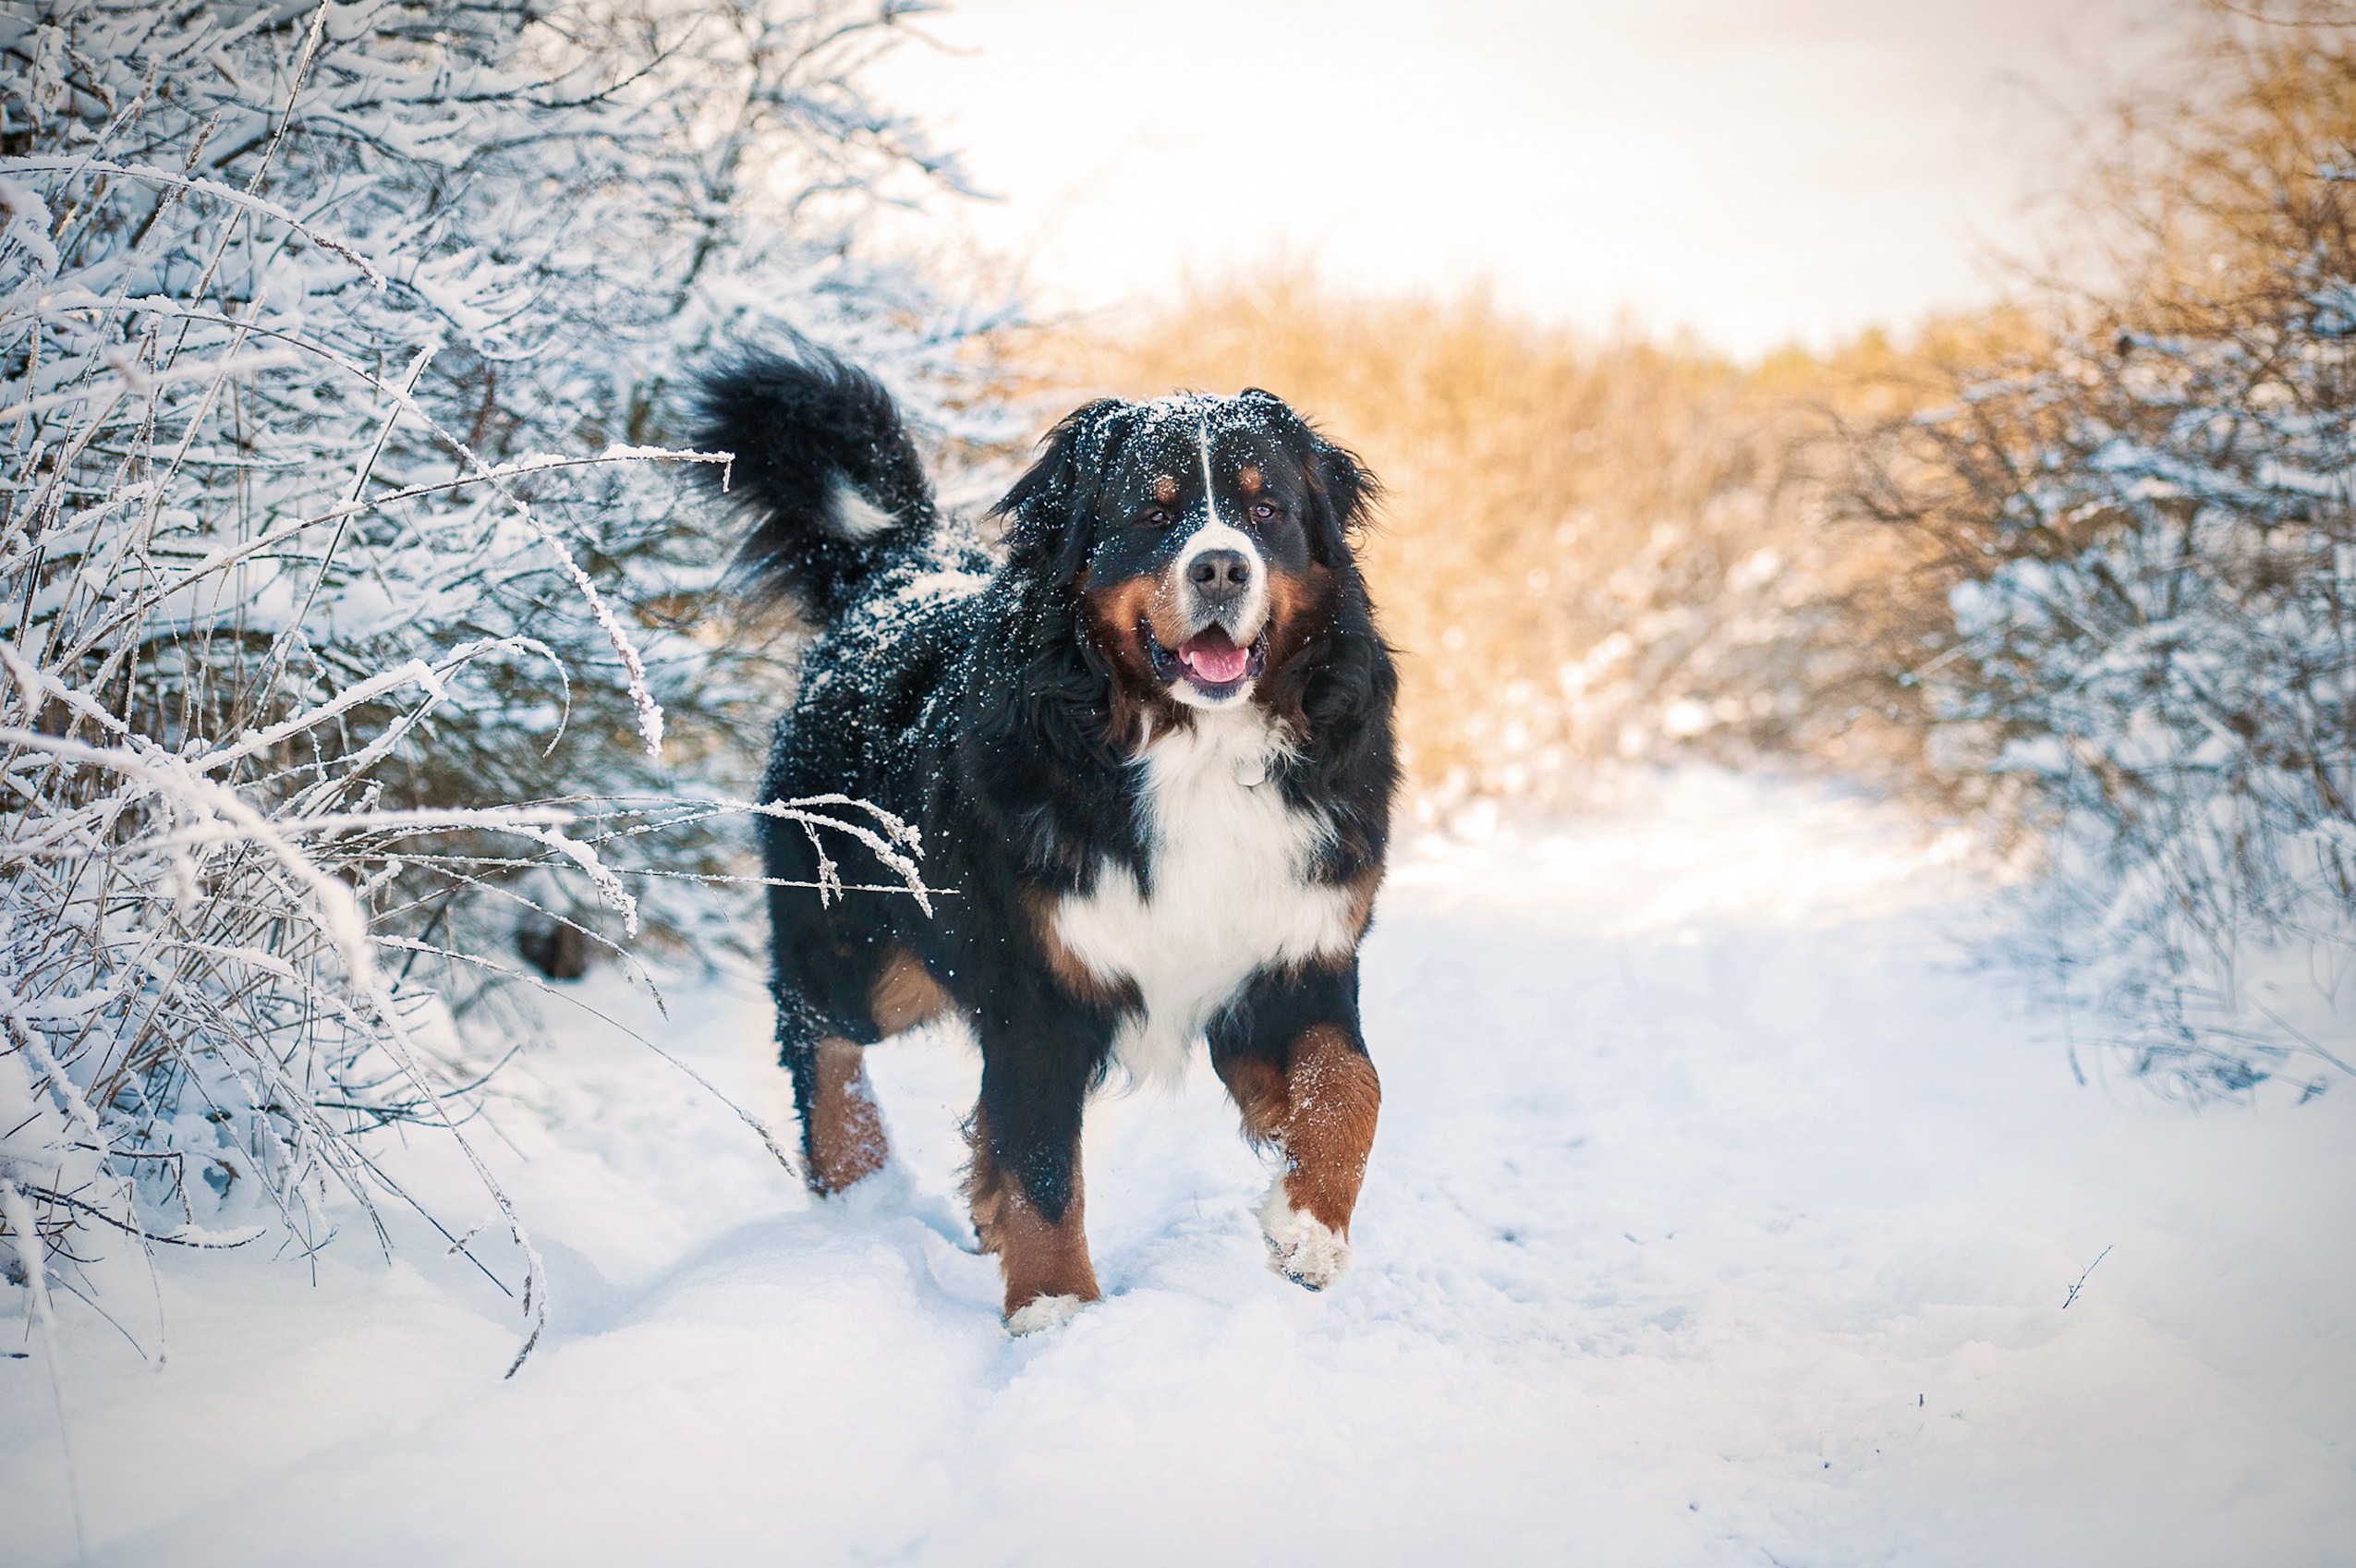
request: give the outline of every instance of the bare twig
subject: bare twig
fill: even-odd
[[[2087,1278],[2112,1249],[2111,1246],[2107,1246],[2086,1268],[2070,1288],[2067,1295],[2061,1306],[2065,1310],[2076,1300]]]

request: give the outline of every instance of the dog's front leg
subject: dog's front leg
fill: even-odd
[[[1100,1295],[1085,1238],[1080,1140],[1085,1099],[1100,1072],[1108,1039],[1103,1023],[1077,1011],[1046,1007],[1023,1016],[977,1019],[984,1057],[980,1099],[968,1129],[973,1155],[967,1187],[975,1225],[984,1249],[999,1255],[1004,1282],[1004,1316],[1009,1331],[1020,1334],[1055,1326]]]
[[[1356,968],[1354,961],[1341,966],[1271,972],[1258,976],[1210,1031],[1212,1062],[1241,1112],[1245,1133],[1256,1145],[1278,1151],[1284,1164],[1260,1209],[1259,1218],[1276,1269],[1312,1290],[1325,1287],[1350,1265],[1349,1228],[1374,1136],[1380,1100],[1379,1081],[1366,1051],[1358,1021]]]

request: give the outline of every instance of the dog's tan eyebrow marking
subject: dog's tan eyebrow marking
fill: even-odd
[[[1247,497],[1257,495],[1263,486],[1263,477],[1259,468],[1254,464],[1247,462],[1238,470],[1237,480],[1239,487]]]
[[[1175,501],[1178,492],[1178,485],[1173,476],[1162,473],[1155,478],[1152,487],[1152,493],[1155,501],[1166,504]]]

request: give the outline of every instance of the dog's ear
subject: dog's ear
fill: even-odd
[[[1380,495],[1380,484],[1354,452],[1317,436],[1309,470],[1313,498],[1310,537],[1313,550],[1325,565],[1337,565],[1351,559],[1351,542],[1366,527],[1374,503]]]
[[[1125,432],[1133,404],[1109,397],[1085,405],[1063,418],[1044,439],[1040,455],[991,511],[1007,521],[1010,549],[1018,557],[1043,566],[1058,579],[1075,576],[1086,562],[1091,541],[1088,519],[1099,496],[1103,473]]]
[[[1307,529],[1313,555],[1322,565],[1336,566],[1349,561],[1352,540],[1365,529],[1381,489],[1378,480],[1354,454],[1323,437],[1310,423],[1275,395],[1257,387],[1245,390],[1238,400],[1256,402],[1268,408],[1301,452],[1311,494]]]

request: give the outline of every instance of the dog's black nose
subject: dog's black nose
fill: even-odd
[[[1193,558],[1188,569],[1188,581],[1201,599],[1211,603],[1223,604],[1242,596],[1251,586],[1253,567],[1250,558],[1238,550],[1208,550]]]

